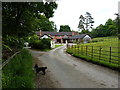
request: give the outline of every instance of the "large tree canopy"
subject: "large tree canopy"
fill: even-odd
[[[20,36],[28,35],[28,33],[35,31],[39,29],[44,30],[48,30],[53,31],[53,22],[49,21],[49,18],[52,17],[53,17],[54,11],[56,8],[57,10],[57,4],[54,2],[44,2],[46,3],[42,2],[3,2],[2,5],[2,22],[3,28],[1,29],[3,29],[2,33],[3,31],[3,36],[9,35],[13,35]]]
[[[71,32],[70,26],[68,25],[61,25],[60,28],[59,32]]]
[[[112,36],[117,35],[117,31],[118,31],[117,27],[118,27],[117,23],[117,19],[113,20],[112,19],[108,19],[104,25],[102,24],[101,24],[91,31],[91,35],[94,37],[99,37]]]

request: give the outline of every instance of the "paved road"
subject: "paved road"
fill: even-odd
[[[33,51],[32,49],[32,54],[35,56],[45,64],[43,65],[46,65],[53,75],[54,78],[60,83],[62,88],[117,88],[118,86],[118,72],[112,70],[107,68],[103,67],[87,62],[83,60],[78,59],[66,53],[64,53],[65,46],[62,46],[47,52]]]

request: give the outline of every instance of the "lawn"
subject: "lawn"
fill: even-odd
[[[103,37],[101,38],[94,38],[92,43],[82,44],[77,45],[67,49],[67,52],[72,54],[78,57],[86,59],[86,60],[101,64],[109,66],[113,68],[118,68],[119,66],[119,59],[120,59],[118,51],[119,50],[118,47],[118,38],[116,37]]]

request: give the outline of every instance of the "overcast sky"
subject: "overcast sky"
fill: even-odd
[[[49,19],[53,21],[54,21],[57,26],[58,30],[61,24],[62,25],[68,25],[72,28],[71,29],[76,31],[78,30],[79,18],[80,15],[85,15],[86,12],[92,13],[91,14],[94,19],[95,23],[94,22],[94,27],[95,27],[101,24],[104,24],[109,18],[114,19],[115,19],[116,16],[114,14],[118,12],[118,3],[120,0],[57,0],[56,2],[58,5],[58,7],[54,14],[54,17]]]

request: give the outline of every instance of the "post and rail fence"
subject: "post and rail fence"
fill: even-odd
[[[68,45],[68,48],[67,49],[71,50],[71,52],[72,54],[83,55],[92,59],[95,59],[99,61],[105,61],[105,62],[114,64],[119,65],[120,63],[120,54],[119,47],[109,47],[95,46],[81,45]]]

